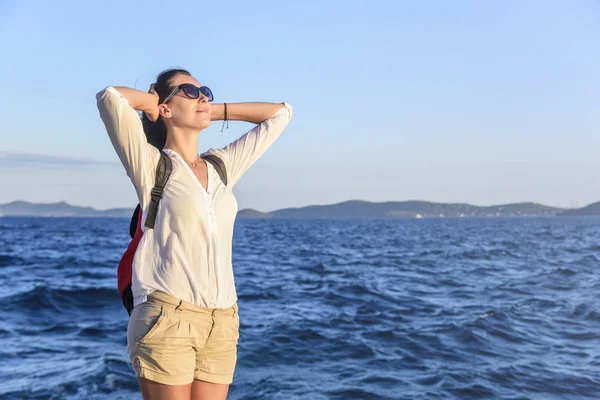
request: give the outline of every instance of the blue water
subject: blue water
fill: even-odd
[[[600,218],[523,218],[517,219],[353,220],[238,220],[234,239],[234,265],[240,305],[241,333],[238,364],[229,399],[600,399]],[[0,399],[142,399],[126,351],[127,315],[116,292],[116,266],[129,240],[127,219],[86,219],[0,218]]]

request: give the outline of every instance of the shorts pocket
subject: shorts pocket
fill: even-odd
[[[234,306],[233,327],[233,336],[236,341],[240,340],[239,339],[240,320],[239,316],[237,302]]]
[[[136,314],[132,332],[133,340],[136,344],[143,343],[151,338],[165,319],[167,315],[165,311],[164,306],[150,303],[143,303],[139,305],[142,308]]]

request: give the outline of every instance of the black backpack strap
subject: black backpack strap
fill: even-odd
[[[225,164],[224,163],[218,156],[210,154],[206,154],[202,156],[202,158],[213,165],[219,175],[226,187],[228,183],[228,182]]]
[[[145,223],[145,227],[152,229],[154,228],[156,218],[160,201],[162,197],[164,188],[172,171],[172,162],[168,155],[161,151],[160,154],[160,159],[157,166],[156,171],[155,185],[154,186],[151,193],[151,198]]]
[[[133,213],[130,223],[130,235],[133,240],[133,236],[134,237],[137,230],[138,221],[139,215],[141,208],[140,204],[138,204]]]
[[[131,316],[134,306],[134,299],[132,291],[132,283],[129,283],[124,292],[124,294],[122,300],[123,304],[125,307],[129,315]]]

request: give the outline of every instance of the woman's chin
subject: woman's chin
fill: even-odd
[[[211,125],[210,115],[209,114],[201,113],[196,119],[196,123],[199,129],[204,129]]]
[[[205,122],[199,123],[196,126],[197,130],[203,130],[209,127],[210,125],[210,121]]]

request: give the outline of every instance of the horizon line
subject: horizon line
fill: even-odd
[[[505,203],[497,203],[489,205],[481,205],[464,202],[445,202],[413,199],[405,200],[397,200],[375,201],[354,199],[325,204],[310,204],[302,206],[288,207],[283,207],[269,211],[261,211],[255,208],[250,207],[246,207],[238,210],[237,212],[249,210],[267,214],[278,211],[292,209],[298,209],[310,207],[320,207],[336,205],[352,202],[357,202],[377,204],[390,203],[398,203],[417,202],[447,205],[452,205],[456,204],[473,206],[478,207],[491,207],[506,206],[522,204],[534,204],[564,210],[572,210],[589,206],[600,201],[588,203],[583,206],[567,207],[548,205],[540,202],[532,201],[524,201]],[[0,204],[0,207],[10,204],[19,202],[38,205],[51,205],[64,204],[75,207],[88,208],[102,212],[110,210],[123,209],[134,209],[135,205],[128,207],[126,206],[101,209],[88,205],[81,205],[70,203],[64,200],[53,202],[36,202],[24,200],[15,200]]]

